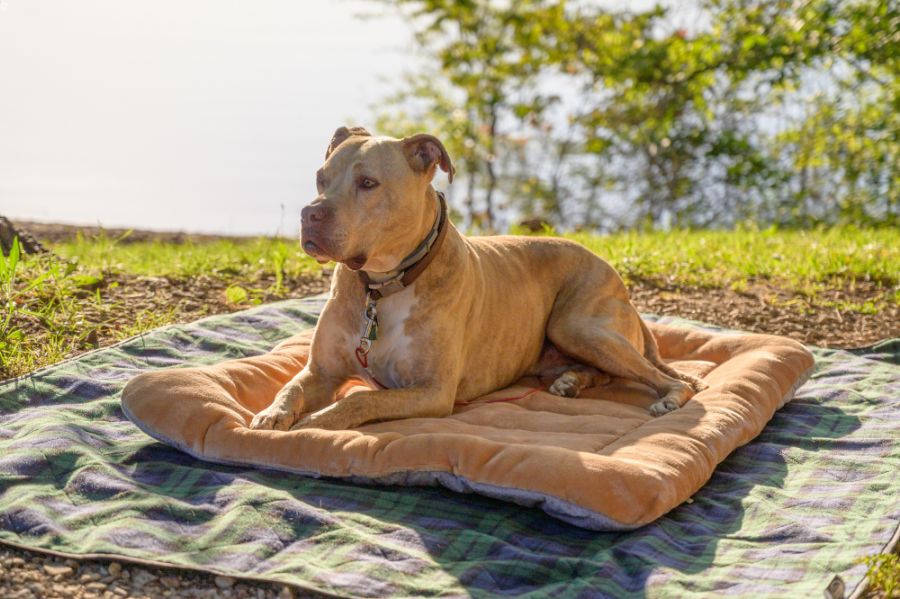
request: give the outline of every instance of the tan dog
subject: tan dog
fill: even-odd
[[[305,251],[320,261],[337,260],[330,296],[319,319],[307,366],[280,391],[272,404],[253,418],[252,428],[352,428],[372,421],[450,415],[455,405],[507,386],[527,374],[558,376],[548,391],[573,398],[585,387],[605,381],[607,374],[638,381],[655,389],[660,399],[649,410],[656,416],[681,407],[704,384],[667,366],[659,357],[656,342],[630,302],[623,281],[611,266],[578,244],[562,239],[503,236],[466,239],[451,225],[431,183],[438,166],[452,178],[454,170],[444,146],[434,136],[419,134],[402,140],[371,136],[365,129],[337,129],[317,177],[318,197],[302,211],[302,243]],[[338,391],[355,377],[384,388],[353,393],[336,402]],[[419,278],[399,282],[404,273],[416,270]]]

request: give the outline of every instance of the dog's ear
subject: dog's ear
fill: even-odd
[[[403,148],[408,161],[414,170],[427,173],[432,166],[436,164],[448,174],[448,181],[452,183],[455,171],[447,151],[442,143],[434,136],[427,134],[416,134],[402,140]]]
[[[350,128],[342,126],[337,129],[333,135],[330,142],[325,155],[326,160],[337,148],[341,144],[352,136],[372,136],[365,128],[359,127],[352,127]]]

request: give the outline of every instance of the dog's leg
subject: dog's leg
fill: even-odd
[[[345,379],[330,377],[321,372],[313,370],[307,366],[302,370],[278,392],[272,404],[255,415],[250,424],[250,428],[257,429],[264,429],[287,430],[300,418],[302,414],[318,410],[333,402],[335,394]]]
[[[578,397],[582,390],[589,387],[607,384],[610,380],[609,376],[591,367],[582,365],[574,364],[561,373],[548,388],[548,392],[552,394],[564,397]]]
[[[430,387],[409,388],[363,391],[352,393],[323,409],[308,415],[293,426],[292,430],[304,428],[319,428],[333,430],[351,429],[369,422],[421,417],[444,417],[450,415],[453,409],[454,394],[452,390],[443,391]]]
[[[659,354],[659,350],[655,338],[650,331],[645,322],[641,319],[640,321],[642,333],[644,337],[644,354],[650,362],[662,371],[669,376],[688,383],[695,392],[699,392],[707,388],[708,385],[695,376],[690,374],[681,372],[673,368],[664,362]]]
[[[548,337],[561,351],[609,374],[637,381],[652,387],[657,393],[659,400],[650,406],[651,415],[658,416],[679,408],[692,397],[695,391],[689,384],[663,372],[646,358],[616,327],[622,325],[622,307],[614,306],[598,312],[609,316],[593,316],[581,314],[576,311],[554,315],[548,327]]]

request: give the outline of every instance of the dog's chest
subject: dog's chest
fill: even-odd
[[[408,386],[413,382],[408,379],[410,361],[414,359],[412,338],[407,334],[406,326],[417,300],[411,288],[400,293],[379,300],[376,305],[377,321],[377,332],[367,355],[368,371],[360,364],[359,371],[371,384],[376,382],[371,380],[372,376],[388,387],[397,388]],[[359,315],[359,335],[353,339],[354,353],[359,343],[359,338],[365,334],[366,320],[364,314]]]

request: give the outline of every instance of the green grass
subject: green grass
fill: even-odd
[[[666,280],[678,285],[708,287],[730,286],[738,289],[755,279],[765,279],[790,290],[802,292],[819,288],[841,288],[859,281],[872,281],[888,288],[896,286],[900,277],[900,231],[893,229],[862,229],[845,227],[798,231],[761,230],[715,231],[679,231],[664,233],[624,233],[608,236],[574,234],[569,237],[583,244],[615,265],[624,276]]]
[[[859,281],[872,281],[890,289],[900,282],[900,231],[893,229],[863,229],[843,227],[801,231],[784,230],[690,231],[637,233],[631,232],[602,236],[584,233],[569,234],[565,236],[581,243],[613,264],[625,277],[657,280],[685,286],[715,287],[728,286],[739,290],[755,279],[769,280],[789,290],[802,292],[818,288],[841,288]],[[208,243],[179,245],[156,242],[125,244],[109,238],[81,238],[76,241],[53,245],[54,252],[79,264],[90,272],[117,272],[138,275],[188,277],[202,274],[229,277],[256,277],[264,273],[290,276],[317,271],[321,267],[301,251],[297,242],[265,239],[225,240]]]
[[[79,236],[75,241],[55,244],[51,248],[54,253],[76,263],[93,272],[153,276],[186,277],[209,275],[227,278],[233,277],[253,279],[262,275],[295,276],[321,270],[320,266],[300,249],[298,242],[281,239],[251,238],[244,240],[223,240],[208,242],[175,244],[156,241],[150,242],[127,243],[106,236],[90,237]]]
[[[0,377],[22,374],[91,346],[99,329],[104,340],[124,338],[178,320],[179,314],[172,306],[135,310],[108,300],[110,293],[120,281],[134,275],[182,279],[210,276],[228,287],[222,294],[234,307],[284,296],[284,279],[321,272],[321,266],[302,252],[297,241],[278,239],[249,239],[177,244],[160,242],[124,243],[123,239],[102,235],[51,245],[56,257],[4,257],[0,270]],[[580,233],[567,235],[607,259],[628,280],[649,280],[668,285],[692,287],[728,287],[739,292],[760,281],[813,299],[824,290],[851,290],[863,281],[878,293],[859,302],[859,298],[817,300],[817,305],[869,314],[879,313],[889,303],[900,303],[900,231],[893,229],[829,228],[805,231],[775,230],[632,232],[603,236]],[[127,325],[110,328],[108,322],[125,311],[129,316]]]

